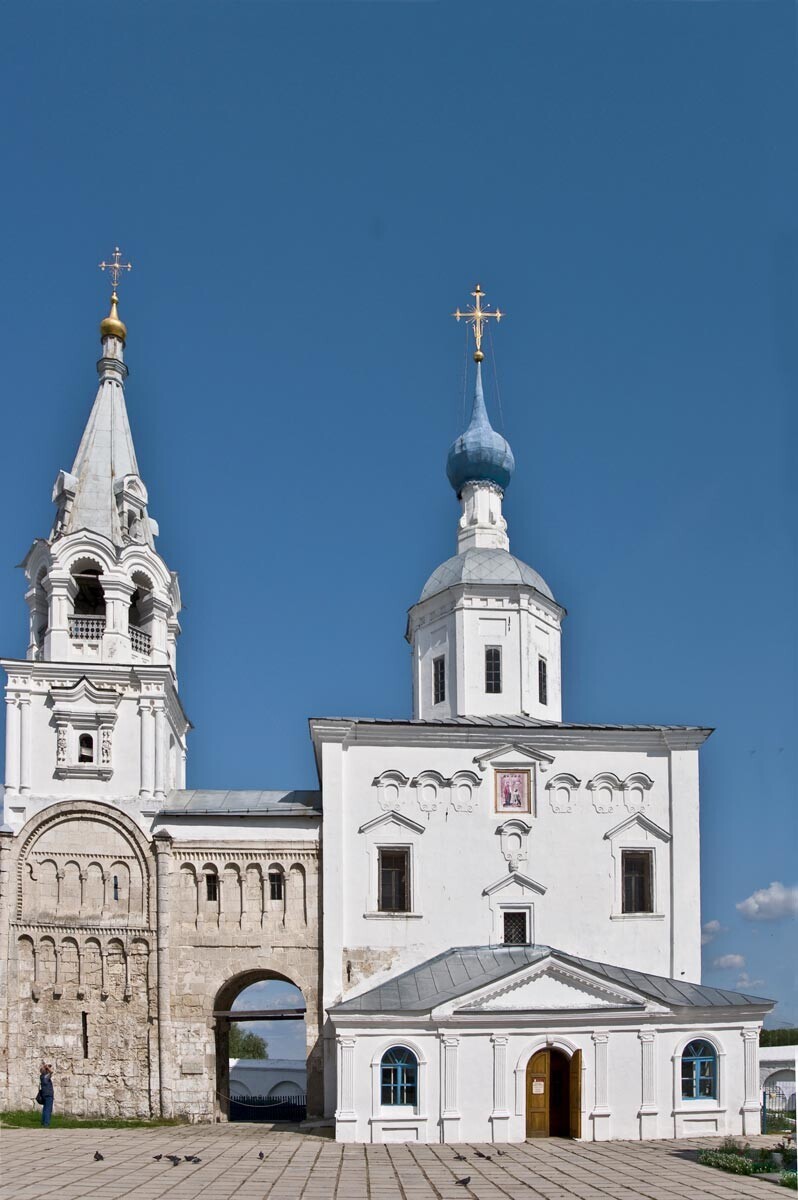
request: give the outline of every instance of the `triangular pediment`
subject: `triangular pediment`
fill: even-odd
[[[502,764],[507,760],[515,762],[522,760],[526,762],[536,762],[546,767],[555,761],[553,756],[537,749],[528,743],[515,742],[506,744],[492,749],[479,756],[475,757],[473,761],[479,766],[480,770],[485,771],[489,765]]]
[[[671,840],[671,834],[662,828],[644,814],[635,813],[604,834],[604,840],[610,840],[634,828],[646,831],[666,843]]]
[[[500,891],[513,884],[517,884],[524,889],[531,890],[541,895],[545,894],[547,890],[545,886],[518,871],[514,871],[504,876],[499,880],[483,889],[483,895],[492,895]]]
[[[426,832],[424,826],[395,810],[390,810],[372,819],[361,826],[357,832],[366,833],[378,828],[392,825],[419,834]]]
[[[520,971],[497,986],[483,988],[467,997],[458,1007],[459,1011],[501,1012],[524,1011],[549,1011],[554,1012],[605,1009],[613,1010],[646,1007],[646,999],[636,992],[597,981],[587,974],[563,965],[550,958],[530,968]]]

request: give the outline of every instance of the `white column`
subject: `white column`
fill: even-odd
[[[161,805],[165,800],[166,758],[167,753],[166,734],[166,721],[165,710],[163,702],[156,702],[154,710],[154,800]]]
[[[460,1037],[444,1035],[441,1038],[441,1102],[442,1142],[459,1142],[459,1130],[460,1114],[458,1104],[458,1065]]]
[[[148,801],[152,799],[154,788],[154,759],[155,741],[154,720],[150,700],[143,700],[139,702],[140,724],[140,745],[141,755],[139,796],[142,801]]]
[[[746,1028],[741,1031],[744,1047],[744,1101],[742,1110],[743,1124],[743,1134],[759,1134],[761,1126],[758,1059],[759,1028]]]
[[[597,1030],[592,1035],[592,1040],[594,1044],[594,1104],[591,1116],[593,1123],[593,1134],[594,1140],[606,1140],[609,1136],[609,1126],[610,1110],[608,1102],[608,1046],[609,1036],[607,1030]]]
[[[508,1127],[511,1114],[507,1105],[507,1052],[508,1038],[504,1036],[491,1035],[491,1041],[493,1048],[493,1111],[490,1118],[492,1129],[492,1142],[504,1142],[508,1140]]]
[[[31,789],[31,703],[29,695],[23,695],[20,699],[20,771],[19,788],[21,796],[29,796]]]
[[[15,696],[6,696],[6,751],[5,800],[10,800],[18,795],[20,784],[20,713],[18,701]]]
[[[338,1103],[335,1116],[336,1122],[336,1141],[354,1142],[356,1134],[356,1114],[354,1108],[354,1059],[355,1039],[338,1036],[337,1040],[338,1052]]]
[[[656,1033],[648,1031],[639,1031],[638,1035],[641,1045],[641,1103],[638,1115],[641,1141],[656,1137],[658,1117],[656,1065]]]
[[[72,611],[76,587],[70,575],[66,572],[60,572],[54,569],[50,571],[48,581],[50,586],[48,628],[45,637],[44,658],[50,661],[68,661],[70,657],[70,641],[68,631],[68,618]]]

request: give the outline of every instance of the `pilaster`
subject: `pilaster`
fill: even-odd
[[[759,1087],[758,1053],[759,1037],[759,1027],[745,1028],[741,1031],[744,1047],[744,1102],[742,1108],[743,1133],[750,1135],[760,1132],[761,1120],[760,1114],[761,1110]]]
[[[336,1124],[336,1140],[343,1142],[354,1142],[356,1137],[356,1123],[357,1117],[354,1107],[354,1062],[355,1038],[337,1036],[338,1100],[335,1116]]]
[[[460,1037],[441,1034],[441,1083],[440,1087],[442,1100],[441,1111],[441,1138],[443,1142],[458,1142],[461,1116],[458,1104],[458,1078]]]
[[[10,868],[11,853],[13,842],[13,831],[5,826],[0,828],[0,1047],[8,1048],[9,989],[8,984],[8,966],[10,959],[10,911],[12,878]],[[8,1107],[9,1095],[9,1061],[7,1052],[0,1055],[0,1110],[4,1110]]]
[[[638,1035],[641,1045],[641,1104],[638,1112],[640,1135],[641,1140],[648,1140],[656,1137],[658,1117],[656,1066],[656,1033],[652,1031],[639,1031]]]
[[[159,831],[154,835],[153,842],[156,858],[157,971],[158,1068],[159,1074],[159,1104],[161,1117],[171,1117],[173,1113],[172,1066],[173,1042],[171,1019],[170,986],[171,981],[170,958],[170,898],[172,855],[172,838],[166,831]]]
[[[609,1083],[608,1068],[608,1048],[609,1036],[607,1030],[596,1030],[591,1036],[594,1046],[594,1105],[590,1115],[593,1122],[593,1140],[608,1140],[610,1133],[609,1127],[611,1111],[609,1106],[608,1087]]]
[[[490,1117],[493,1142],[506,1142],[508,1138],[508,1128],[511,1114],[507,1104],[507,1048],[509,1039],[505,1036],[492,1035],[491,1040],[493,1051],[493,1110]]]

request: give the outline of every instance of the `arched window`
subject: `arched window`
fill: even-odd
[[[78,763],[94,763],[94,746],[93,735],[86,733],[79,735],[79,744]]]
[[[416,1056],[405,1047],[391,1047],[383,1056],[381,1063],[381,1105],[396,1105],[413,1106],[417,1105],[418,1085],[418,1064]]]
[[[683,1099],[717,1099],[717,1054],[712,1044],[703,1039],[697,1039],[687,1045],[682,1054],[682,1066],[681,1070]]]
[[[119,880],[117,875],[114,874],[112,884],[113,882],[113,897],[114,901],[118,901],[120,897],[119,896]]]

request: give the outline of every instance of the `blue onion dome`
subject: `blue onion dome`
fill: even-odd
[[[449,450],[447,461],[447,475],[451,485],[459,497],[463,487],[467,482],[485,481],[494,483],[503,490],[509,485],[515,466],[513,454],[505,438],[494,430],[489,421],[484,400],[481,375],[481,363],[477,362],[477,368],[475,392],[471,419],[467,430],[457,438]]]

